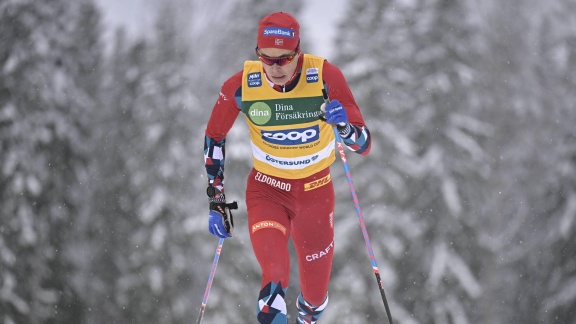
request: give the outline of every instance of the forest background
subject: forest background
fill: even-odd
[[[336,21],[316,20],[303,1],[232,1],[164,0],[145,31],[136,35],[123,29],[109,30],[102,6],[91,0],[0,0],[0,319],[1,323],[191,323],[197,317],[218,240],[207,232],[206,178],[202,153],[205,125],[222,83],[253,56],[258,19],[278,9],[307,17],[301,34],[304,52],[312,52],[325,23],[332,35],[322,49],[345,74],[373,136],[372,153],[365,158],[348,153],[348,160],[395,323],[573,323],[576,311],[576,3],[571,0],[485,0],[345,0]],[[205,323],[254,323],[260,273],[248,239],[244,198],[245,178],[252,164],[245,122],[240,117],[227,140],[226,193],[241,204],[235,216],[235,237],[225,241],[205,316]],[[385,323],[385,312],[344,175],[339,161],[331,168],[337,193],[335,255],[328,308],[322,320],[327,323]],[[287,297],[292,322],[295,315],[298,275],[295,267]]]

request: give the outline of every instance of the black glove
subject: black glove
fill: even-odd
[[[212,186],[207,187],[207,194],[209,198],[209,232],[214,235],[220,238],[230,238],[234,227],[232,214],[230,210],[238,208],[237,202],[230,203],[226,203],[225,195],[219,190]]]

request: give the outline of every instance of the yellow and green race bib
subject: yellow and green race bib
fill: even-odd
[[[266,80],[261,63],[257,61],[245,61],[242,85],[242,111],[245,115],[249,129],[253,156],[254,166],[258,171],[270,175],[288,179],[304,178],[317,172],[331,165],[335,161],[334,148],[334,134],[331,126],[319,119],[321,112],[320,107],[323,102],[322,90],[323,86],[322,77],[322,69],[324,58],[306,54],[304,60],[301,74],[295,89],[284,93],[274,90]]]

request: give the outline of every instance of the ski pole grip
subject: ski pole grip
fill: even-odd
[[[321,106],[321,111],[323,112],[319,115],[319,119],[325,122],[326,122],[325,111],[325,107],[329,102],[327,93],[325,89],[323,87],[322,92],[324,100],[324,102]]]

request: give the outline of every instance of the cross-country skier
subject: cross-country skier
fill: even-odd
[[[354,152],[365,155],[370,151],[370,134],[342,72],[324,58],[301,52],[299,23],[292,15],[278,11],[263,18],[258,25],[256,54],[260,61],[245,61],[243,69],[224,82],[206,128],[204,154],[209,183],[208,192],[210,205],[209,218],[209,232],[221,238],[231,237],[232,221],[224,195],[224,175],[225,139],[239,113],[244,113],[249,129],[253,160],[253,168],[247,178],[246,201],[250,236],[254,252],[262,271],[261,287],[256,308],[258,322],[264,324],[281,324],[287,322],[287,310],[284,298],[289,284],[290,264],[288,240],[292,239],[298,258],[301,291],[297,299],[298,316],[297,323],[316,323],[328,304],[328,288],[334,250],[334,191],[329,168],[335,160],[335,139],[332,126],[336,126],[344,144]],[[323,107],[325,118],[321,119],[324,100],[322,89],[327,92],[330,102]]]

